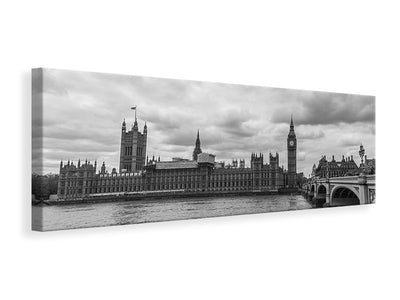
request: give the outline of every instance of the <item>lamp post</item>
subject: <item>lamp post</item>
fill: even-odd
[[[325,202],[324,206],[329,206],[331,205],[330,198],[330,178],[329,161],[327,161],[327,174],[326,179],[327,185],[326,189]]]
[[[360,168],[361,168],[361,172],[358,178],[359,188],[359,194],[360,204],[367,204],[372,203],[371,199],[370,198],[368,186],[367,181],[367,176],[365,173],[365,164],[364,162],[365,150],[362,144],[360,146],[359,154],[361,159],[361,163]]]
[[[327,176],[326,176],[329,181],[330,174],[329,163],[329,162],[327,162]]]
[[[358,183],[361,184],[365,185],[367,182],[367,177],[364,171],[364,162],[365,150],[362,144],[360,146],[359,155],[361,159],[361,166],[360,164],[361,171],[358,178]]]
[[[364,162],[365,150],[362,144],[360,146],[359,155],[361,159],[361,164],[360,166],[361,170],[361,174],[364,174]]]

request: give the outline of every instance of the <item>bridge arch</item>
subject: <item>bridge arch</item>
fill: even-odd
[[[309,195],[312,197],[314,197],[315,191],[315,184],[311,184],[309,192]]]
[[[316,187],[316,207],[322,207],[324,206],[326,202],[327,186],[324,185],[326,184],[320,183],[322,184],[318,184]]]
[[[352,186],[341,185],[337,185],[332,189],[330,197],[331,197],[331,205],[334,206],[359,205],[360,204],[360,200],[359,191],[358,191]]]
[[[317,196],[321,196],[323,195],[325,197],[327,190],[326,186],[324,184],[320,184],[318,187],[317,192]]]

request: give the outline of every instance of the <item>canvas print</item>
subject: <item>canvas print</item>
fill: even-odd
[[[235,215],[367,204],[375,203],[375,98],[370,96],[168,79],[39,68],[32,70],[32,230],[44,231]]]

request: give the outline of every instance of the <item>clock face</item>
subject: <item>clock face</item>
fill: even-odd
[[[292,139],[289,143],[290,146],[294,146],[294,141]]]

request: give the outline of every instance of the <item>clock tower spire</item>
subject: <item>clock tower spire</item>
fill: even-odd
[[[287,142],[288,164],[288,184],[289,188],[293,188],[296,187],[297,167],[297,161],[296,157],[297,147],[297,140],[294,128],[293,116],[291,114],[290,128],[289,133],[287,138]]]

